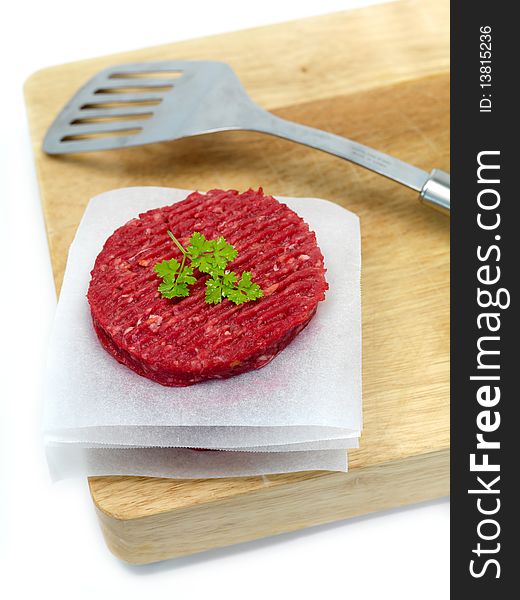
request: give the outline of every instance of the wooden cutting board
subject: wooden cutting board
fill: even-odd
[[[118,556],[133,563],[151,562],[446,495],[449,488],[449,219],[421,206],[413,192],[340,159],[281,140],[251,133],[231,132],[119,151],[59,157],[45,156],[40,143],[54,116],[78,87],[99,70],[116,63],[171,59],[216,59],[231,63],[254,100],[281,116],[352,138],[429,170],[434,167],[449,170],[449,21],[447,0],[404,1],[57,66],[37,72],[26,82],[25,93],[56,286],[59,291],[68,248],[89,197],[121,186],[150,185],[197,189],[262,187],[271,194],[328,198],[360,215],[362,238],[363,372],[364,430],[359,450],[349,452],[350,473],[309,472],[257,477],[204,480],[174,480],[138,477],[93,477],[88,482],[109,548]]]

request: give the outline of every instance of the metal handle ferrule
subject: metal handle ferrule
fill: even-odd
[[[450,214],[450,174],[438,169],[433,169],[430,174],[430,176],[424,185],[420,193],[420,198],[423,203],[445,214]]]

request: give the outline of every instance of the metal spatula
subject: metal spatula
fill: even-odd
[[[324,151],[355,163],[418,191],[423,202],[446,213],[450,211],[450,175],[436,168],[429,173],[378,151],[343,137],[279,118],[258,106],[250,99],[233,70],[225,63],[209,61],[162,61],[158,62],[117,65],[101,71],[79,90],[63,109],[48,131],[43,143],[43,150],[49,154],[61,154],[116,149],[172,140],[226,130],[250,130],[274,135]]]

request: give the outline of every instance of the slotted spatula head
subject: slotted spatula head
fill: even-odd
[[[59,114],[47,132],[43,144],[43,150],[49,154],[61,154],[114,149],[166,141],[223,130],[246,128],[256,113],[263,111],[250,100],[233,70],[225,63],[210,61],[163,61],[157,62],[116,65],[98,73],[76,93]]]

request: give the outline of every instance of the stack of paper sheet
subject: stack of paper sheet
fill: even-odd
[[[325,259],[329,289],[312,322],[266,367],[225,380],[216,380],[181,388],[165,387],[140,376],[120,364],[101,347],[93,330],[86,296],[93,264],[106,239],[115,229],[146,210],[180,201],[188,195],[186,190],[147,187],[113,190],[91,199],[70,250],[51,340],[45,395],[45,445],[53,478],[75,475],[141,475],[188,478],[237,476],[305,470],[347,470],[347,449],[357,447],[362,426],[361,393],[360,237],[358,217],[329,201],[305,198],[277,198],[298,213],[314,230]]]

